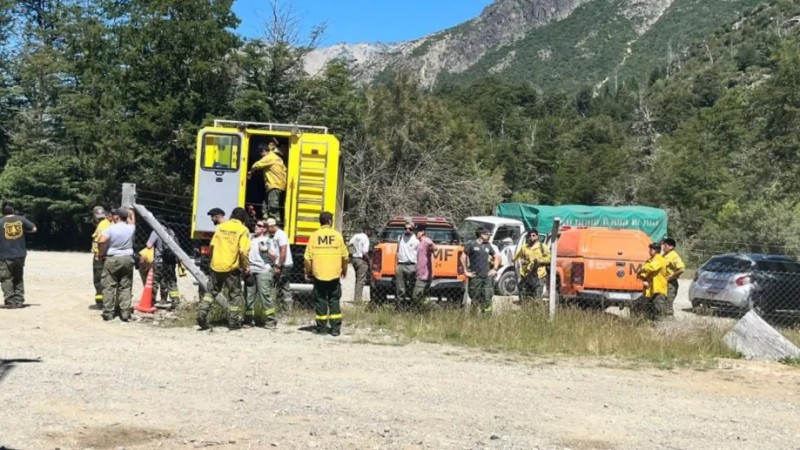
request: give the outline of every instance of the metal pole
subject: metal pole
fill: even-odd
[[[550,253],[551,257],[550,268],[549,293],[549,319],[552,323],[555,317],[558,295],[556,284],[557,272],[557,246],[561,219],[557,216],[554,220],[551,235]]]
[[[203,293],[209,292],[209,279],[194,262],[194,261],[180,246],[145,206],[136,203],[136,188],[135,184],[129,183],[124,183],[123,187],[122,206],[129,207],[133,207],[141,218],[152,227],[158,237],[166,244],[188,271],[198,282],[200,289]],[[229,304],[223,295],[219,294],[214,298],[223,308],[227,310]]]

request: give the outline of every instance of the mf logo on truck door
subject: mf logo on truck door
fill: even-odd
[[[444,261],[449,261],[455,253],[455,249],[447,248],[448,249],[437,248],[434,252],[434,259]]]
[[[630,263],[629,266],[629,274],[632,275],[638,275],[642,268],[642,264],[641,263],[637,265],[634,263]]]

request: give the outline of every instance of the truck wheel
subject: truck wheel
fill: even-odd
[[[497,291],[498,295],[507,296],[513,296],[518,294],[518,286],[516,278],[516,273],[512,270],[508,270],[501,275],[497,283]]]
[[[449,293],[446,297],[447,302],[446,303],[447,308],[461,308],[464,306],[464,302],[465,290],[459,290],[453,293]]]
[[[370,303],[376,306],[381,305],[385,303],[387,299],[387,293],[377,286],[371,285],[369,292],[370,299]]]

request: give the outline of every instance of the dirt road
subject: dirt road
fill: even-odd
[[[607,360],[548,358],[532,359],[429,344],[379,345],[365,343],[364,334],[347,328],[341,338],[319,337],[283,323],[277,332],[259,330],[199,332],[191,329],[163,329],[137,323],[102,322],[98,312],[86,309],[92,298],[89,254],[30,253],[26,269],[27,309],[0,311],[0,447],[28,449],[67,448],[412,448],[629,449],[662,448],[699,449],[800,449],[800,369],[741,361],[722,362],[720,370],[665,370],[631,367],[630,363]]]

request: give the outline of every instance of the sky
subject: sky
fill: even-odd
[[[460,24],[477,16],[493,0],[278,0],[282,6],[291,8],[300,21],[301,37],[307,37],[312,27],[326,22],[327,28],[320,45],[326,46],[338,43],[381,42],[386,43],[411,40]],[[233,9],[242,22],[237,31],[245,37],[256,38],[263,35],[264,24],[270,15],[270,0],[235,0]]]

